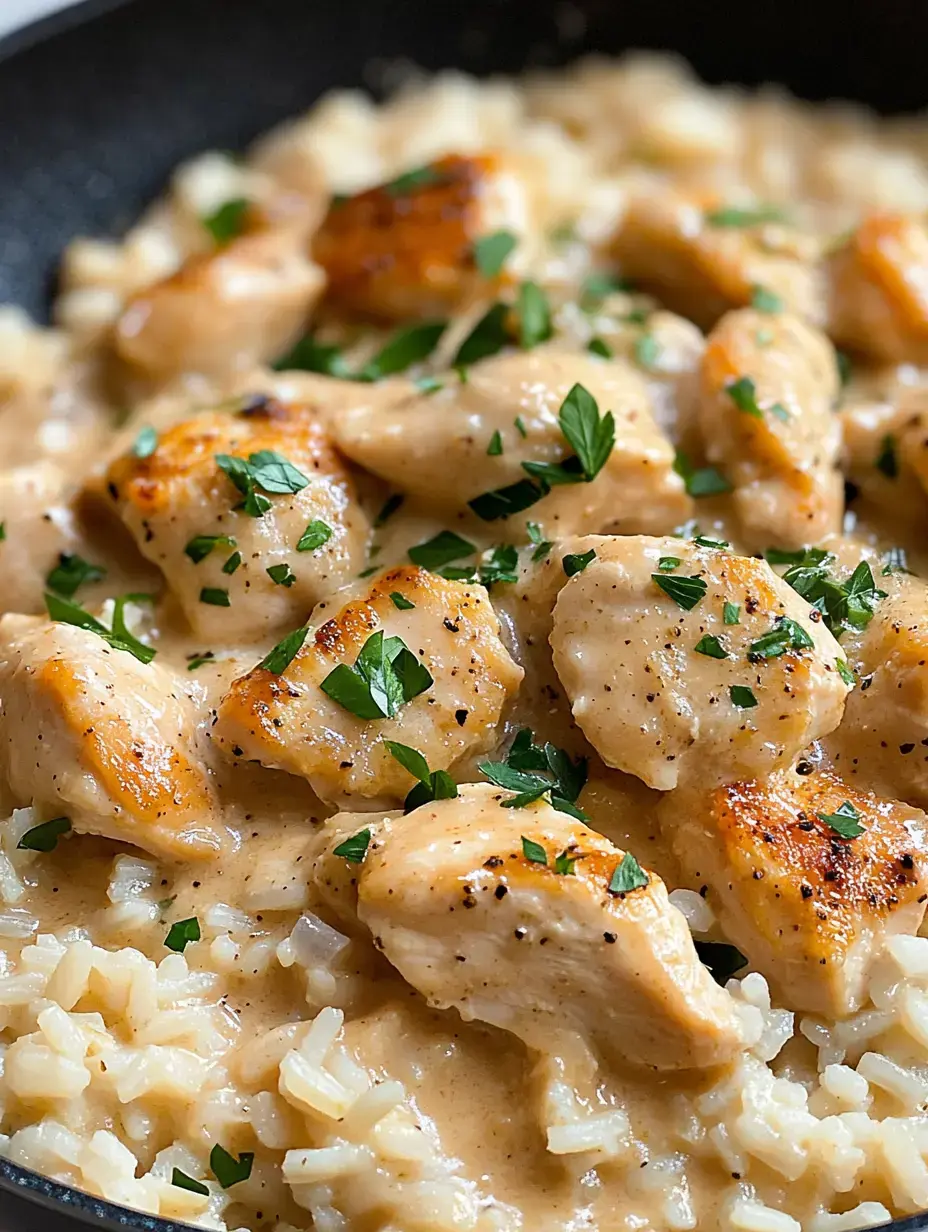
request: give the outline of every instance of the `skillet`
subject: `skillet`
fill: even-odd
[[[115,234],[130,224],[180,160],[205,148],[235,149],[331,88],[364,85],[378,93],[389,79],[388,66],[402,60],[432,70],[454,66],[484,75],[561,62],[590,51],[619,52],[632,46],[679,50],[709,82],[777,80],[808,99],[853,98],[890,113],[917,110],[928,102],[923,66],[928,10],[916,0],[848,0],[839,8],[818,0],[759,0],[737,7],[704,0],[654,0],[626,7],[615,0],[467,0],[339,0],[333,5],[296,0],[85,0],[0,42],[0,302],[15,302],[45,320],[59,252],[74,235]],[[168,1232],[182,1227],[81,1194],[0,1158],[0,1232],[77,1232],[80,1227]],[[896,1232],[928,1229],[928,1213],[887,1225]]]

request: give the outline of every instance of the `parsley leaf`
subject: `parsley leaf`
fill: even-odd
[[[325,344],[317,342],[314,337],[307,335],[296,343],[292,349],[273,364],[273,369],[277,371],[304,371],[317,372],[341,379],[350,379],[351,373],[340,346],[333,344]]]
[[[686,491],[691,496],[695,498],[724,494],[732,491],[732,485],[715,467],[694,468],[686,454],[678,449],[674,463],[674,471],[683,479]]]
[[[726,943],[699,941],[694,941],[694,946],[700,960],[709,970],[715,981],[723,987],[732,976],[747,965],[748,959],[734,946]]]
[[[660,344],[652,333],[644,333],[636,341],[634,349],[637,363],[644,369],[649,371],[655,368],[661,352]]]
[[[552,546],[552,542],[544,539],[541,529],[538,523],[529,520],[526,526],[527,533],[531,543],[536,545],[531,558],[534,564],[545,558]]]
[[[391,337],[382,348],[357,374],[356,379],[370,382],[404,371],[413,365],[423,361],[433,353],[447,326],[447,321],[436,321],[411,326],[400,330]]]
[[[362,863],[366,855],[372,836],[370,829],[366,828],[345,840],[334,848],[333,854],[345,859],[350,863],[358,864]]]
[[[509,309],[507,305],[498,301],[488,309],[461,344],[452,362],[452,366],[457,367],[473,363],[496,354],[510,341],[506,325]]]
[[[295,548],[299,552],[308,552],[315,551],[331,539],[333,532],[331,526],[319,519],[315,519],[306,526]]]
[[[419,167],[411,169],[383,185],[384,190],[394,197],[407,195],[419,188],[438,186],[447,182],[447,176],[431,165],[424,165]]]
[[[875,467],[887,478],[893,480],[898,477],[899,469],[896,448],[896,440],[893,435],[887,434],[882,439],[879,452],[874,463]]]
[[[569,392],[560,409],[558,418],[562,433],[578,456],[585,480],[590,483],[604,467],[615,445],[615,422],[611,411],[601,416],[596,400],[581,384],[575,384]]]
[[[18,849],[28,850],[47,853],[55,849],[59,838],[63,835],[70,832],[72,828],[70,819],[66,817],[58,817],[42,823],[27,830],[21,837],[17,844]]]
[[[263,660],[258,664],[258,668],[268,671],[275,675],[279,675],[283,673],[295,657],[303,645],[309,632],[308,628],[303,626],[289,633],[277,643]]]
[[[433,680],[429,672],[416,658],[399,637],[385,638],[383,630],[378,630],[367,639],[354,665],[338,664],[319,685],[326,695],[358,718],[372,720],[393,717],[408,702],[432,686]]]
[[[209,1196],[210,1191],[207,1185],[191,1177],[176,1167],[173,1167],[171,1184],[176,1187],[183,1189],[202,1196]]]
[[[608,886],[608,892],[613,895],[625,894],[635,889],[649,885],[649,878],[637,860],[630,852],[626,852],[621,862],[616,866]]]
[[[580,307],[587,312],[594,311],[600,307],[604,299],[616,292],[629,292],[633,290],[633,286],[629,281],[609,272],[603,271],[594,271],[586,277],[581,287],[580,300]]]
[[[420,752],[406,745],[392,741],[384,741],[385,746],[393,758],[418,781],[408,794],[404,803],[404,811],[408,813],[421,806],[439,799],[452,799],[458,796],[457,786],[446,770],[430,771],[425,758]]]
[[[738,685],[730,686],[730,697],[733,705],[741,709],[746,709],[756,707],[758,703],[755,695],[750,687]]]
[[[68,598],[72,597],[80,586],[102,579],[106,573],[106,568],[92,564],[77,554],[59,553],[58,563],[49,573],[46,579],[46,584],[49,589]]]
[[[600,337],[593,337],[587,345],[587,351],[604,359],[612,359],[614,356],[614,350]]]
[[[142,459],[149,457],[155,452],[158,442],[158,435],[155,429],[149,425],[141,429],[136,438],[131,449],[132,454],[137,458]]]
[[[743,412],[759,419],[763,419],[763,412],[756,400],[756,387],[754,381],[749,377],[743,376],[735,380],[729,381],[725,386],[725,390],[737,408]]]
[[[562,564],[565,575],[569,578],[583,571],[592,561],[596,556],[595,549],[591,549],[584,553],[572,554],[565,554],[562,560]]]
[[[783,301],[777,294],[758,284],[754,284],[752,288],[752,295],[751,304],[754,309],[761,312],[772,314],[782,312],[784,308]]]
[[[587,779],[587,762],[583,757],[574,762],[566,752],[549,743],[540,748],[533,743],[530,730],[522,729],[517,735],[505,762],[478,762],[478,769],[494,784],[517,794],[510,799],[502,802],[502,807],[513,808],[523,807],[550,792],[551,807],[583,821],[588,818],[574,805]]]
[[[218,535],[196,535],[188,541],[184,549],[185,553],[194,564],[198,564],[209,556],[216,546],[221,544],[232,547],[236,546],[236,538],[223,534]]]
[[[753,662],[779,657],[789,649],[796,650],[811,649],[814,644],[812,639],[798,623],[790,618],[778,617],[773,629],[751,643],[748,649],[748,659]]]
[[[507,258],[517,245],[518,239],[511,231],[499,230],[476,240],[472,246],[474,261],[480,273],[487,278],[495,278],[500,272]]]
[[[839,675],[845,684],[852,687],[856,684],[856,678],[854,673],[845,660],[837,659],[835,665]]]
[[[547,488],[534,483],[528,479],[523,479],[502,488],[483,493],[468,502],[470,509],[484,521],[495,521],[523,511],[541,500],[547,493]]]
[[[375,528],[380,528],[397,512],[404,502],[405,496],[399,493],[393,493],[386,501],[376,517],[373,524]]]
[[[442,531],[429,540],[410,548],[408,552],[409,559],[414,563],[433,572],[454,561],[472,555],[477,551],[476,546],[455,533],[450,531]]]
[[[187,656],[187,670],[192,671],[197,669],[207,663],[214,661],[216,657],[214,651],[208,650],[199,654],[195,653]]]
[[[499,456],[503,454],[503,444],[500,431],[497,428],[492,435],[486,451],[488,456]]]
[[[694,648],[696,652],[715,659],[726,659],[730,657],[717,636],[707,634],[702,637]]]
[[[278,585],[282,585],[287,588],[292,587],[296,580],[296,575],[292,572],[288,563],[284,562],[266,568],[266,572],[273,582]]]
[[[720,228],[748,228],[772,222],[785,222],[786,218],[784,211],[776,206],[760,204],[752,207],[729,206],[710,211],[705,214],[705,220],[710,226]]]
[[[68,599],[46,592],[45,601],[48,614],[51,620],[69,624],[96,633],[115,649],[130,653],[142,663],[150,663],[156,655],[156,650],[137,639],[126,627],[123,614],[126,601],[150,600],[150,596],[130,595],[114,600],[113,626],[110,630],[83,608]]]
[[[239,506],[248,516],[261,517],[270,507],[270,501],[255,489],[274,495],[283,494],[295,494],[308,486],[309,480],[300,470],[276,451],[264,450],[251,454],[248,459],[222,454],[216,454],[216,463],[245,499]]]
[[[521,842],[523,855],[529,862],[541,864],[547,867],[547,854],[543,846],[521,835]]]
[[[242,1152],[237,1160],[220,1145],[216,1144],[212,1149],[210,1155],[210,1168],[223,1190],[248,1179],[251,1175],[254,1158],[253,1152]]]
[[[695,607],[706,594],[708,587],[706,582],[703,578],[696,576],[687,577],[683,576],[656,573],[651,575],[651,579],[672,599],[684,610],[690,610]]]
[[[862,630],[869,624],[879,600],[886,597],[886,593],[877,587],[869,562],[861,561],[848,579],[842,583],[831,573],[829,567],[835,560],[834,556],[821,548],[810,548],[796,553],[769,551],[766,555],[770,563],[790,563],[791,567],[783,574],[783,579],[799,594],[822,613],[825,625],[834,636],[839,637],[849,628]]]
[[[519,323],[519,341],[522,349],[530,349],[549,339],[552,335],[551,313],[547,297],[543,291],[535,282],[528,280],[520,285],[516,307],[516,311]]]
[[[682,559],[675,557],[666,556],[659,558],[658,565],[659,572],[671,572],[682,564]]]
[[[851,802],[845,801],[831,814],[818,813],[815,815],[841,837],[847,839],[854,839],[865,832],[865,827],[860,824],[860,814]]]
[[[389,596],[395,608],[399,610],[413,610],[416,605],[411,601],[399,592],[391,592]]]
[[[188,943],[200,941],[201,935],[200,925],[196,916],[173,923],[164,941],[164,945],[173,951],[182,953]]]
[[[199,594],[199,601],[206,605],[227,608],[231,606],[231,602],[228,590],[224,588],[212,587],[203,587]]]
[[[740,622],[740,606],[726,600],[723,607],[723,623],[726,625],[738,625]]]
[[[224,246],[243,233],[250,202],[244,198],[234,198],[223,203],[212,213],[201,218],[202,225],[209,232],[216,246]]]

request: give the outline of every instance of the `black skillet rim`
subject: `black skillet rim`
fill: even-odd
[[[80,1223],[106,1229],[132,1229],[138,1232],[196,1232],[192,1225],[169,1221],[98,1198],[88,1193],[57,1182],[0,1156],[0,1190],[23,1196],[36,1206],[67,1217],[73,1215],[76,1227]],[[17,29],[0,40],[0,64],[35,45],[125,5],[132,0],[78,0],[78,2]],[[928,1227],[928,1211],[882,1225],[875,1232],[890,1229],[894,1232],[924,1232]]]

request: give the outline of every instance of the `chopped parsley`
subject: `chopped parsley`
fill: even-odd
[[[209,1187],[202,1182],[191,1177],[178,1168],[174,1167],[172,1173],[171,1185],[183,1189],[202,1196],[209,1196],[210,1192]]]
[[[574,871],[577,861],[583,857],[580,855],[572,855],[569,850],[565,849],[555,857],[553,869],[556,875],[574,875]]]
[[[433,572],[454,561],[473,555],[477,550],[475,545],[451,531],[442,531],[429,540],[410,548],[408,552],[409,559],[414,563]]]
[[[407,327],[394,334],[368,363],[356,375],[355,379],[371,382],[404,371],[414,364],[424,361],[433,353],[447,326],[447,321],[434,321]]]
[[[535,549],[532,554],[532,562],[536,563],[545,558],[553,545],[551,541],[545,540],[539,524],[533,521],[529,521],[526,526],[527,533],[531,543],[535,545]]]
[[[713,466],[694,468],[686,454],[682,450],[678,450],[674,462],[674,471],[683,479],[686,491],[691,496],[695,498],[712,496],[727,493],[732,490],[732,484]]]
[[[487,558],[478,564],[478,574],[481,584],[488,587],[495,583],[515,583],[518,579],[518,551],[514,545],[505,544],[494,547]]]
[[[416,605],[411,601],[399,592],[391,592],[389,596],[395,608],[399,610],[413,610]]]
[[[155,429],[149,425],[141,429],[136,437],[131,449],[132,454],[137,458],[142,459],[149,457],[155,452],[158,444],[158,435]]]
[[[548,490],[526,478],[501,488],[484,493],[468,502],[470,509],[484,521],[492,521],[511,516],[533,506],[547,494]]]
[[[171,950],[180,953],[184,951],[187,944],[199,941],[201,937],[200,926],[197,917],[192,917],[173,924],[165,938],[164,945]]]
[[[514,420],[514,426],[524,440],[528,434],[522,417],[517,415]]]
[[[499,275],[507,258],[517,246],[518,239],[511,231],[499,230],[476,240],[472,246],[474,261],[480,273],[487,278],[494,278]]]
[[[764,412],[757,400],[755,382],[750,378],[745,376],[727,383],[725,389],[731,399],[739,410],[757,419],[763,419]],[[768,412],[782,422],[789,422],[791,418],[789,411],[780,403],[774,403],[767,408]]]
[[[724,550],[730,548],[730,542],[712,538],[697,533],[693,537],[693,542],[698,546],[714,550]]]
[[[283,562],[266,568],[266,573],[276,585],[281,585],[288,588],[292,587],[297,580],[288,563]]]
[[[431,375],[427,375],[422,377],[417,378],[414,383],[418,390],[425,395],[430,395],[439,391],[444,388],[444,382],[437,377]]]
[[[405,172],[395,179],[384,184],[383,189],[391,195],[395,197],[407,195],[419,188],[437,186],[447,183],[447,176],[431,165],[424,165]]]
[[[341,379],[350,379],[351,373],[339,345],[318,343],[313,336],[306,336],[298,341],[291,350],[272,365],[276,371],[307,371],[320,373]]]
[[[778,617],[773,629],[751,643],[748,649],[748,659],[753,662],[780,657],[789,650],[802,650],[812,648],[814,644],[812,638],[796,621],[786,617]]]
[[[715,981],[723,987],[732,976],[747,965],[748,960],[735,946],[725,943],[701,941],[694,941],[694,946],[700,960],[709,970]]]
[[[258,668],[268,671],[275,675],[281,675],[294,659],[304,643],[309,631],[307,627],[303,626],[289,633],[277,643],[263,660],[258,664]]]
[[[210,1168],[222,1188],[226,1189],[248,1179],[251,1175],[254,1158],[253,1152],[242,1152],[238,1159],[233,1156],[217,1143],[212,1149],[210,1155]]]
[[[71,820],[67,817],[58,817],[42,823],[27,830],[21,837],[17,844],[18,849],[29,850],[44,853],[48,853],[55,849],[60,837],[72,830]]]
[[[536,863],[547,866],[547,854],[545,848],[536,842],[521,835],[521,842],[523,855],[529,862]]]
[[[741,709],[747,709],[756,707],[758,703],[755,694],[749,686],[735,685],[730,687],[730,699],[735,706]]]
[[[695,652],[714,659],[726,659],[730,657],[717,636],[706,634],[699,641],[694,648]]]
[[[740,622],[740,606],[729,601],[725,601],[723,608],[723,623],[726,625],[738,625]]]
[[[222,572],[227,575],[233,575],[242,564],[242,556],[239,551],[235,551],[226,559],[221,568]]]
[[[600,337],[593,337],[587,345],[588,352],[605,359],[612,359],[614,356],[614,352],[610,346]]]
[[[869,563],[862,560],[845,582],[839,582],[828,567],[834,563],[835,557],[822,548],[810,548],[794,553],[770,551],[766,554],[769,563],[790,563],[790,567],[783,575],[783,579],[799,594],[822,614],[825,625],[834,636],[839,637],[848,629],[863,630],[869,624],[879,600],[886,597],[886,593],[877,587]]]
[[[452,366],[459,367],[473,363],[496,354],[510,341],[507,327],[508,307],[505,303],[497,302],[491,306],[475,325],[461,344],[452,362]]]
[[[497,429],[492,435],[486,451],[488,456],[499,456],[503,454],[503,444],[500,431]]]
[[[849,356],[841,350],[836,350],[836,360],[838,371],[839,380],[842,388],[848,384],[853,374],[853,367]]]
[[[574,554],[569,553],[564,556],[562,560],[562,564],[565,575],[569,578],[583,571],[592,561],[596,556],[595,549],[591,549],[586,552]]]
[[[566,752],[547,742],[542,748],[534,744],[530,729],[520,729],[504,762],[478,762],[478,769],[495,785],[516,793],[514,797],[501,803],[503,808],[521,808],[547,795],[553,808],[580,820],[588,820],[575,803],[587,779],[587,763],[585,757],[573,761]]]
[[[345,859],[350,863],[358,864],[362,863],[366,855],[372,836],[370,829],[365,828],[342,842],[334,848],[333,854]]]
[[[408,813],[421,806],[436,800],[457,798],[458,793],[456,783],[445,770],[430,771],[426,760],[420,752],[406,745],[392,741],[384,741],[385,746],[391,755],[417,782],[407,795],[404,804],[404,812]]]
[[[682,564],[682,559],[675,557],[666,556],[659,558],[658,565],[659,572],[671,572]]]
[[[672,599],[684,610],[690,610],[695,607],[706,594],[708,587],[707,583],[703,578],[696,576],[684,576],[656,573],[651,575],[651,579]]]
[[[650,371],[656,367],[661,351],[660,344],[652,333],[644,333],[636,341],[634,349],[637,363],[643,368]]]
[[[856,678],[854,673],[845,660],[837,659],[835,665],[838,673],[844,683],[852,688],[856,683]]]
[[[434,679],[399,637],[385,637],[383,630],[378,630],[367,639],[354,665],[338,664],[322,681],[320,687],[327,696],[360,719],[375,720],[395,716],[404,705],[431,687]]]
[[[193,563],[197,564],[208,557],[217,546],[221,545],[236,547],[236,541],[234,537],[223,534],[219,535],[197,535],[190,539],[184,548],[184,552]]]
[[[397,512],[404,502],[405,498],[403,494],[397,493],[393,493],[385,502],[374,521],[374,528],[380,528]]]
[[[6,525],[5,521],[0,521],[0,542],[6,541]]]
[[[845,801],[831,814],[816,813],[816,816],[842,838],[851,839],[858,837],[865,832],[865,827],[860,824],[860,814],[851,802]]]
[[[297,543],[296,548],[297,552],[309,552],[314,551],[321,547],[331,539],[333,532],[332,527],[320,519],[315,519],[308,524]]]
[[[295,494],[308,486],[309,480],[299,469],[276,451],[264,450],[250,454],[247,460],[225,454],[216,454],[216,463],[244,498],[238,507],[250,517],[261,517],[270,507],[270,502],[262,492],[274,495]]]
[[[124,609],[127,602],[151,602],[151,595],[130,594],[115,599],[111,630],[107,629],[99,620],[77,604],[60,596],[46,592],[45,601],[48,614],[51,620],[69,624],[95,633],[115,649],[130,653],[142,663],[150,663],[156,655],[156,650],[140,641],[125,626]]]
[[[597,310],[608,296],[616,292],[628,292],[633,290],[633,286],[629,281],[607,271],[594,271],[586,277],[581,287],[580,300],[580,306],[584,311],[589,312]]]
[[[779,295],[756,283],[752,288],[751,307],[760,312],[773,314],[782,312],[784,308],[783,302]]]
[[[895,480],[898,476],[899,470],[897,452],[897,442],[893,435],[887,434],[882,439],[879,451],[874,463],[875,467],[888,479]]]
[[[622,860],[616,867],[612,875],[608,888],[608,892],[613,895],[619,895],[649,885],[649,877],[637,860],[630,852],[626,852]]]
[[[67,598],[71,598],[82,585],[101,580],[106,574],[106,568],[92,564],[77,554],[60,553],[57,565],[47,574],[46,583],[48,589]]]
[[[213,662],[216,658],[214,651],[208,650],[201,653],[195,653],[187,656],[187,670],[192,671],[197,669],[207,663]]]
[[[552,335],[551,312],[547,297],[542,289],[533,281],[527,280],[520,285],[517,300],[516,309],[519,325],[519,342],[522,349],[530,349],[549,339]]]
[[[547,487],[593,481],[606,464],[615,444],[615,422],[612,412],[601,415],[596,401],[583,385],[575,384],[565,398],[559,410],[558,421],[563,435],[574,451],[574,456],[561,463],[523,462],[523,469]]]
[[[249,208],[249,201],[244,198],[234,198],[223,203],[212,213],[201,218],[202,225],[209,233],[217,246],[224,246],[243,233]]]
[[[212,587],[203,587],[199,594],[199,601],[206,605],[229,608],[231,606],[231,602],[228,590],[224,588]]]
[[[752,207],[729,206],[706,212],[705,220],[710,226],[718,228],[749,228],[768,223],[786,221],[786,216],[781,208],[771,205],[758,204]]]

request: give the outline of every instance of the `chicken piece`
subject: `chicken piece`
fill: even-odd
[[[684,917],[669,903],[665,885],[653,872],[646,883],[621,894],[608,888],[625,854],[600,835],[541,801],[516,811],[499,806],[508,795],[487,784],[466,785],[457,798],[424,805],[408,817],[393,813],[370,826],[372,837],[362,864],[349,865],[333,852],[349,825],[356,832],[369,823],[369,814],[341,815],[331,821],[337,840],[314,862],[313,877],[329,893],[329,883],[355,879],[358,917],[372,932],[375,945],[432,1006],[457,1009],[465,1020],[478,1019],[513,1033],[533,1049],[554,1053],[579,1032],[609,1062],[630,1062],[663,1070],[707,1067],[728,1062],[744,1045],[736,1005],[698,960]],[[522,837],[544,849],[546,864],[526,857]]]
[[[700,789],[667,797],[660,807],[661,823],[691,887],[709,886],[708,899],[725,934],[772,983],[785,1005],[835,1018],[855,1012],[864,998],[869,967],[887,935],[916,932],[923,917],[928,886],[928,819],[920,810],[858,790],[831,773],[800,762],[798,768],[779,772],[764,781],[735,782],[706,793]],[[825,818],[837,815],[834,825],[858,836],[844,839]]]
[[[96,834],[135,845],[159,857],[189,859],[218,855],[225,837],[210,779],[196,746],[194,707],[170,672],[156,663],[143,664],[130,653],[115,649],[93,632],[70,625],[11,615],[0,620],[0,757],[4,778],[18,803],[32,804],[51,815],[66,813],[76,831]]]
[[[596,557],[568,581],[558,595],[550,639],[556,672],[571,701],[574,719],[606,764],[637,776],[654,789],[669,790],[688,782],[708,783],[764,775],[790,763],[807,744],[838,726],[848,688],[835,665],[843,658],[840,646],[806,602],[764,562],[674,538],[590,537],[581,541]]]
[[[262,396],[238,413],[210,412],[180,422],[162,433],[150,455],[140,457],[131,450],[114,461],[107,472],[106,492],[146,557],[162,568],[194,631],[219,644],[258,638],[275,629],[300,622],[311,605],[355,577],[364,564],[369,525],[356,498],[353,483],[313,407],[280,403]],[[272,474],[270,489],[258,488],[260,516],[251,516],[242,506],[244,495],[218,463],[221,457],[247,458],[269,450],[291,464],[284,483],[298,491],[281,491]],[[191,545],[197,537],[220,537],[201,560]],[[310,540],[318,546],[300,551],[300,539],[313,523],[323,523]],[[222,592],[212,603],[203,598],[203,590]],[[233,553],[242,558],[234,570]],[[326,528],[332,533],[319,544]]]
[[[334,803],[370,801],[370,808],[404,798],[415,782],[386,749],[385,741],[394,740],[421,751],[431,770],[447,770],[493,746],[499,737],[498,725],[506,703],[517,690],[523,674],[501,643],[497,618],[483,586],[450,581],[412,565],[383,572],[352,599],[323,602],[310,618],[311,635],[280,676],[260,666],[235,682],[221,704],[214,737],[230,754],[305,777],[320,798]],[[320,686],[338,664],[353,665],[365,644],[380,630],[389,638],[399,638],[431,674],[432,683],[389,718],[361,719],[325,693]],[[412,606],[396,605],[394,594]]]
[[[871,620],[862,631],[851,629],[842,637],[842,647],[860,683],[847,700],[844,718],[825,744],[838,772],[859,786],[924,807],[928,807],[928,646],[928,588],[921,579],[897,573],[885,576],[875,567],[876,583],[888,596],[877,603]],[[836,571],[843,581],[849,570]]]
[[[559,463],[573,453],[558,423],[558,411],[576,383],[593,396],[602,415],[612,411],[615,421],[615,445],[594,481],[554,486],[549,495],[500,523],[504,537],[524,542],[526,521],[537,521],[550,537],[590,530],[666,531],[685,520],[692,508],[681,478],[673,471],[674,449],[653,421],[648,393],[641,376],[626,364],[549,348],[498,356],[470,367],[466,384],[450,379],[442,390],[428,395],[414,389],[389,403],[375,393],[338,417],[332,427],[339,447],[350,458],[410,494],[450,512],[491,491],[531,482],[522,462]],[[500,435],[501,453],[487,453],[496,432]],[[500,515],[492,510],[481,515],[492,521]]]
[[[282,356],[296,340],[324,287],[324,274],[304,255],[304,240],[299,229],[282,228],[246,233],[213,252],[191,257],[179,271],[136,293],[126,305],[114,327],[113,343],[118,356],[150,378],[162,382],[185,372],[221,376]]]
[[[826,337],[794,316],[745,310],[727,315],[710,335],[703,360],[699,420],[708,461],[718,464],[734,486],[733,502],[748,546],[759,551],[771,546],[794,549],[840,529],[843,510],[843,481],[837,466],[840,447],[840,426],[832,408],[838,392],[838,375],[834,352]]]
[[[830,303],[828,329],[837,344],[883,362],[928,364],[928,231],[923,218],[899,213],[881,212],[867,217],[829,259],[827,268]]]
[[[858,401],[849,404],[839,412],[844,444],[844,466],[848,477],[868,501],[891,516],[896,527],[902,522],[911,524],[911,530],[920,536],[928,511],[928,446],[928,398],[924,389],[895,390],[890,398]]]
[[[523,259],[523,254],[513,254],[497,275],[485,276],[476,265],[474,242],[502,230],[523,236],[529,228],[527,192],[518,174],[496,155],[475,156],[450,155],[348,199],[334,201],[313,242],[313,255],[328,275],[329,296],[346,310],[385,319],[444,317],[479,296],[491,293]]]
[[[61,468],[50,461],[12,469],[0,474],[0,526],[4,527],[0,545],[0,612],[44,612],[43,596],[48,573],[57,564],[60,553],[73,550],[79,541],[74,516],[67,499],[67,479]]]
[[[722,207],[706,208],[702,202],[663,193],[638,197],[630,202],[613,243],[613,252],[626,276],[657,296],[665,306],[708,329],[728,310],[749,305],[759,287],[775,295],[789,311],[819,323],[825,317],[820,273],[816,267],[817,245],[814,240],[779,222],[761,222],[756,225],[717,225],[712,222],[735,212]]]

